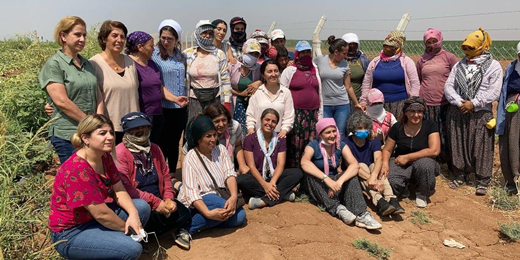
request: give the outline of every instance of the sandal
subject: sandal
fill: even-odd
[[[463,185],[465,185],[465,182],[462,180],[460,180],[456,179],[456,180],[451,181],[449,185],[450,188],[452,189],[456,189]]]
[[[476,189],[475,195],[476,194],[478,196],[483,196],[487,194],[487,188],[486,186],[478,185]]]

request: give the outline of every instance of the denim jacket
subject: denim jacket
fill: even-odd
[[[503,84],[501,92],[497,110],[497,121],[496,134],[501,135],[503,135],[505,130],[506,118],[506,111],[507,91],[510,77],[512,74],[518,61],[518,59],[516,59],[507,67],[504,76]]]

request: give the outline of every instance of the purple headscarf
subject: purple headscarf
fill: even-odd
[[[145,32],[141,31],[135,31],[130,34],[129,34],[127,38],[125,52],[127,55],[136,50],[138,44],[143,44],[153,38],[151,35]]]

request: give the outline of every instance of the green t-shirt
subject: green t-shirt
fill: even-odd
[[[239,92],[246,90],[248,86],[249,85],[253,82],[252,79],[252,71],[249,71],[248,75],[244,77],[241,74],[239,81],[237,85],[238,91],[241,91]],[[245,99],[246,97],[241,96],[237,96],[237,100],[243,103],[247,102],[246,101]]]
[[[94,68],[88,60],[79,55],[81,68],[75,66],[72,58],[66,55],[61,50],[47,60],[40,73],[38,79],[43,90],[47,92],[46,88],[49,83],[59,83],[64,85],[67,93],[67,97],[86,114],[95,114],[97,105],[97,94],[98,86]],[[49,102],[54,109],[51,118],[58,118],[49,126],[49,135],[58,137],[62,139],[69,140],[73,133],[77,131],[78,122],[70,118],[55,105],[47,93]]]
[[[361,95],[361,86],[364,78],[365,72],[363,69],[360,59],[358,59],[354,61],[349,61],[349,65],[351,72],[351,84],[355,92],[357,98],[359,99]]]

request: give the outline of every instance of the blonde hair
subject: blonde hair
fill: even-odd
[[[69,33],[72,28],[77,25],[82,25],[86,27],[86,23],[85,22],[82,18],[75,16],[68,16],[61,19],[56,26],[53,34],[55,42],[59,44],[61,46],[65,45],[64,44],[61,38],[61,32],[68,33]]]
[[[93,115],[89,115],[81,120],[77,128],[77,132],[73,134],[70,140],[72,145],[76,148],[80,149],[86,145],[81,138],[82,135],[89,136],[92,132],[106,124],[110,126],[113,131],[114,127],[112,121],[107,117],[101,114],[95,114]]]

